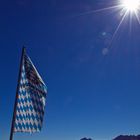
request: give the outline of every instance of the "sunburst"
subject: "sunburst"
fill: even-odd
[[[121,5],[125,8],[123,9],[127,9],[125,10],[133,13],[134,12],[135,13],[136,12],[137,14],[140,8],[140,0],[123,0],[119,2],[123,4]]]
[[[77,16],[83,16],[88,14],[92,14],[100,12],[104,12],[108,10],[112,10],[110,11],[117,10],[119,12],[121,13],[117,13],[121,15],[121,18],[116,28],[112,37],[111,44],[109,45],[111,45],[115,37],[124,21],[126,17],[130,17],[130,23],[132,23],[132,19],[134,19],[131,17],[135,17],[140,25],[140,0],[118,0],[118,2],[115,2],[115,4],[111,6],[107,7],[105,7],[101,9],[94,10],[82,13],[79,15]]]

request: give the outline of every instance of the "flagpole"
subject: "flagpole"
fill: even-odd
[[[18,81],[17,85],[16,94],[14,106],[13,116],[11,125],[10,138],[9,140],[13,140],[13,133],[15,120],[16,112],[17,101],[18,97],[18,93],[20,82],[21,76],[22,66],[23,60],[23,56],[25,52],[25,47],[23,46],[22,50],[22,54],[21,57],[19,70]]]

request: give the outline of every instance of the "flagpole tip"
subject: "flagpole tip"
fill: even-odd
[[[24,46],[23,45],[22,50],[25,54],[26,50],[26,47]]]

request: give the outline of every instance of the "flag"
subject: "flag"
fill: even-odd
[[[46,98],[47,88],[43,81],[32,62],[28,55],[27,55],[25,51],[24,52],[22,58],[21,67],[21,71],[19,77],[19,81],[18,86],[15,112],[14,117],[13,132],[30,132],[28,133],[38,132],[41,130],[42,126],[44,113],[45,107],[45,102]]]

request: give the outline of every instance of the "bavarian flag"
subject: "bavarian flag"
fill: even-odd
[[[31,60],[27,54],[26,55],[25,48],[22,55],[22,56],[20,72],[19,76],[19,80],[17,92],[16,101],[16,105],[14,115],[13,132],[30,132],[28,133],[38,132],[41,130],[42,126],[44,113],[45,107],[45,102],[46,98],[47,88],[45,84],[37,71]]]

